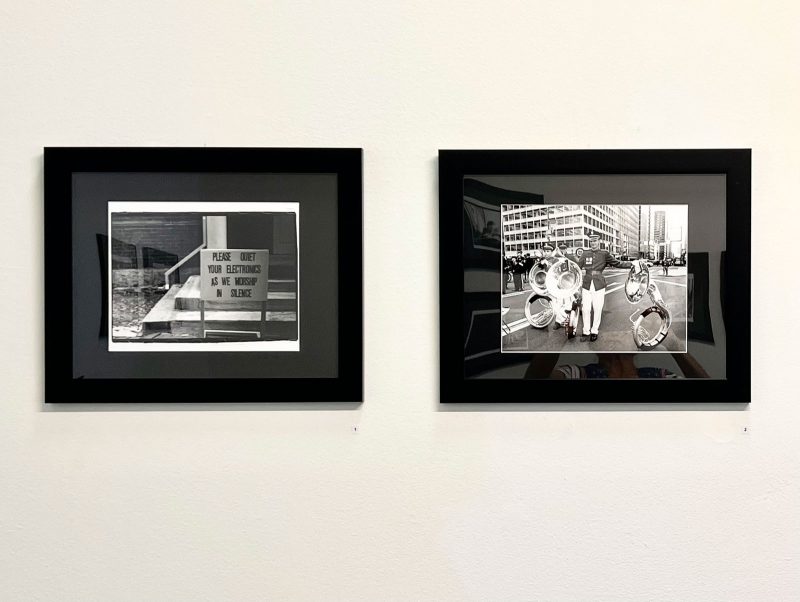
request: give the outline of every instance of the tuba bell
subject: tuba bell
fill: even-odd
[[[529,296],[525,303],[524,309],[526,318],[531,325],[535,328],[542,329],[547,327],[554,319],[555,313],[550,297],[533,292]],[[537,304],[535,308],[533,304]]]
[[[645,350],[652,349],[661,343],[667,336],[670,323],[670,314],[663,306],[654,305],[642,311],[633,323],[632,330],[634,341],[638,348]],[[653,313],[657,313],[661,320],[658,330],[654,333],[649,332],[642,324],[645,318]]]
[[[546,287],[546,276],[549,269],[553,264],[556,258],[549,257],[538,259],[530,271],[528,281],[533,291],[538,294],[543,296],[548,294]]]
[[[582,273],[580,267],[574,262],[567,258],[561,258],[554,262],[549,268],[546,273],[545,280],[545,286],[547,293],[555,300],[562,302],[573,298],[580,291],[582,284]]]

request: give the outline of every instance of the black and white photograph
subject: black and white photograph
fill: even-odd
[[[58,147],[45,149],[46,359],[47,403],[123,403],[359,402],[363,395],[362,174],[360,149],[314,148]]]
[[[501,294],[501,352],[507,353],[552,352],[587,353],[618,353],[625,352],[686,353],[688,205],[607,204],[565,205],[504,204],[501,208],[502,263]]]
[[[215,351],[299,351],[298,279],[299,204],[272,202],[217,203],[211,202],[112,202],[108,204],[109,225],[108,252],[109,333],[109,351],[208,351],[210,346]]]
[[[650,400],[690,400],[699,382],[721,400],[724,392],[746,390],[749,380],[748,316],[749,262],[750,153],[747,149],[650,150],[463,150],[440,150],[439,191],[440,394],[443,403],[475,402],[613,401],[637,390]],[[665,379],[686,384],[669,389],[643,383]],[[725,331],[734,313],[738,327],[735,338]],[[727,277],[723,265],[737,265],[735,277]],[[574,381],[567,396],[559,384],[565,380]]]

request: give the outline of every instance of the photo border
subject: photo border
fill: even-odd
[[[200,148],[128,147],[46,147],[44,151],[44,252],[45,403],[198,402],[214,398],[213,403],[222,403],[233,387],[241,387],[240,391],[250,391],[252,387],[269,385],[270,395],[237,395],[237,401],[270,402],[363,402],[363,223],[362,150],[355,148]],[[337,174],[338,308],[338,370],[336,378],[75,378],[72,373],[73,337],[72,228],[63,226],[72,223],[72,176],[78,172],[120,172]]]
[[[500,338],[500,354],[507,354],[557,353],[581,354],[596,355],[598,354],[629,353],[639,353],[639,351],[631,351],[609,350],[600,349],[594,350],[589,349],[577,350],[572,350],[560,349],[532,351],[527,349],[503,349],[503,339],[501,333]],[[653,349],[647,352],[649,354],[661,354],[684,353],[688,352],[688,320],[684,319],[685,324],[683,341],[684,351],[673,351],[665,349]],[[641,301],[630,305],[631,308],[635,308],[640,312],[648,306],[647,298],[643,297]],[[529,205],[530,207],[567,206],[578,207],[582,205],[574,205],[550,203],[546,203],[539,205]],[[643,204],[617,203],[603,203],[608,206],[634,206],[639,207],[648,205]],[[688,304],[688,297],[687,286],[684,286],[684,291],[683,295],[684,299],[683,310],[685,315]],[[688,213],[689,205],[676,203],[672,206],[679,207],[686,207],[687,229],[688,231]],[[499,257],[500,271],[502,275],[503,261],[503,255],[502,251]],[[528,298],[533,291],[532,287],[523,290],[523,293],[528,293]],[[502,300],[505,295],[502,291],[502,285],[499,295],[502,309]],[[654,279],[651,274],[652,281],[658,282],[655,277]],[[663,207],[667,205],[651,205],[654,206]],[[589,205],[591,205],[595,203],[583,203]],[[584,320],[581,314],[580,321]],[[501,215],[502,211],[503,204],[501,205]],[[612,288],[609,284],[607,288]],[[550,327],[549,323],[546,328]],[[501,223],[501,227],[505,225]]]
[[[751,149],[675,149],[671,150],[439,150],[439,161],[440,403],[551,402],[555,400],[589,402],[751,402],[751,326],[750,309],[751,283]],[[654,382],[647,379],[535,380],[465,378],[463,309],[465,305],[463,252],[453,256],[452,249],[463,249],[463,182],[465,176],[490,175],[591,175],[663,175],[724,174],[726,178],[726,241],[727,263],[738,266],[736,283],[728,278],[723,282],[727,323],[736,325],[736,335],[726,337],[726,379],[667,379]],[[498,354],[480,359],[483,364],[509,365],[519,362],[520,354]]]
[[[300,202],[217,201],[107,201],[108,254],[111,258],[112,240],[112,213],[187,213],[220,212],[234,213],[239,212],[290,213],[295,216],[295,228],[297,260],[297,303],[296,314],[297,332],[300,333],[300,274],[299,252],[300,236]],[[175,342],[163,343],[138,341],[134,339],[123,342],[113,340],[113,312],[108,312],[108,351],[113,353],[128,352],[217,352],[277,351],[286,352],[300,352],[299,335],[296,340],[218,342],[187,343]],[[106,298],[109,307],[111,307],[113,291],[112,287],[108,287]],[[112,268],[110,262],[106,268],[107,280],[111,281]]]

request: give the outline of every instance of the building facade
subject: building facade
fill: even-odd
[[[651,227],[652,223],[652,207],[645,205],[639,205],[639,256],[645,258],[653,258],[654,250]]]
[[[634,205],[502,205],[503,249],[505,255],[529,252],[542,247],[546,241],[556,246],[562,242],[566,243],[568,254],[579,248],[589,248],[588,236],[594,233],[599,234],[602,247],[619,256],[637,256],[640,246],[639,206]]]
[[[653,232],[653,239],[655,243],[660,244],[666,242],[666,212],[661,210],[654,211]]]

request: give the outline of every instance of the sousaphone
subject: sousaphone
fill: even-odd
[[[552,257],[538,259],[530,271],[528,281],[534,293],[544,296],[548,294],[546,287],[546,276],[549,269],[557,259]]]
[[[582,273],[580,267],[574,262],[567,258],[561,258],[556,260],[548,269],[545,276],[545,286],[547,293],[554,299],[562,302],[570,299],[576,296],[581,289],[582,281]]]
[[[551,299],[546,295],[542,295],[534,291],[529,296],[525,303],[524,309],[526,318],[531,325],[535,328],[541,329],[545,328],[553,321],[555,314]]]
[[[649,270],[644,267],[637,272],[633,266],[630,271],[624,287],[625,294],[629,302],[636,303],[647,294],[651,301],[652,305],[641,312],[635,319],[631,318],[633,339],[638,348],[644,350],[652,349],[664,341],[671,325],[671,315],[656,284],[650,281]],[[644,320],[652,314],[656,314],[659,320],[657,329],[644,327]]]

